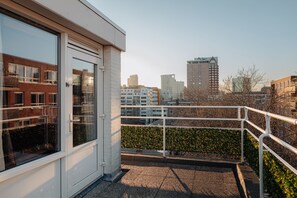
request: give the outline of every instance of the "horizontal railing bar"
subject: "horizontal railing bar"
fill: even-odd
[[[256,142],[259,142],[259,138],[255,135],[248,129],[246,128],[245,130],[252,136],[254,136],[252,137],[258,141]]]
[[[297,149],[289,144],[285,142],[277,137],[271,134],[269,134],[269,137],[279,144],[288,149],[294,153],[297,154]]]
[[[275,114],[273,113],[267,112],[260,110],[249,107],[243,107],[249,110],[260,114],[269,116],[276,119],[291,123],[292,124],[297,125],[297,119],[292,118],[280,115]]]
[[[262,133],[265,133],[265,130],[261,128],[252,122],[248,120],[246,120],[246,122]]]
[[[242,129],[240,128],[233,128],[217,127],[204,127],[188,126],[170,126],[166,125],[166,128],[182,128],[189,129],[193,128],[198,129],[216,129],[227,130],[231,130],[238,131]],[[157,127],[161,128],[164,126],[162,125],[141,125],[125,124],[121,124],[121,126],[125,126],[138,127]]]
[[[14,107],[0,108],[0,110],[4,111],[7,110],[12,110],[17,109],[15,110],[30,109],[42,109],[47,106],[42,105],[40,106],[41,105],[37,106],[20,106]]]
[[[223,121],[241,121],[244,119],[232,118],[201,118],[185,117],[162,117],[146,116],[121,116],[121,118],[125,118],[138,119],[158,119],[175,120],[206,120]]]
[[[15,121],[26,120],[38,118],[43,118],[48,116],[40,115],[42,116],[37,116],[25,117],[12,119],[4,120],[0,120],[0,123],[9,122]]]
[[[209,108],[214,109],[218,108],[227,109],[232,109],[245,108],[242,106],[174,106],[166,105],[162,106],[158,105],[150,105],[146,106],[138,105],[121,105],[121,108],[163,108],[161,107],[166,108]]]

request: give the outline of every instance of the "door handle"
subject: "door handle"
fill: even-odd
[[[80,122],[80,119],[73,119],[73,115],[71,114],[69,114],[69,133],[72,133],[73,131],[73,123],[76,122]]]
[[[74,122],[80,122],[80,119],[73,119],[75,120],[71,120],[69,121],[73,123]]]

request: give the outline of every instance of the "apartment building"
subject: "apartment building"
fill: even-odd
[[[128,87],[137,87],[139,85],[138,82],[138,75],[136,74],[132,75],[129,75],[131,76],[127,79],[127,83]]]
[[[138,105],[142,106],[159,105],[159,94],[157,89],[155,88],[140,86],[139,87],[129,88],[122,88],[121,91],[121,105]],[[144,117],[157,116],[161,116],[162,112],[159,108],[134,108],[124,107],[126,108],[122,108],[121,115],[124,116],[140,116]],[[154,121],[156,120],[153,119],[143,119],[139,121],[141,122],[139,123],[146,124],[150,124]],[[131,120],[126,121],[124,122],[130,122]]]
[[[182,81],[176,81],[175,76],[174,74],[168,74],[166,75],[161,75],[161,100],[163,104],[165,104],[173,100],[180,99],[184,99],[184,82]]]
[[[202,94],[202,93],[211,97],[219,94],[219,72],[218,57],[201,57],[197,58],[193,58],[195,59],[187,61],[187,87],[189,91],[193,94]]]
[[[296,117],[297,113],[297,76],[288,76],[283,78],[271,81],[272,92],[275,108],[276,113],[278,113],[284,115]]]
[[[100,178],[111,181],[121,173],[120,160],[120,128],[120,82],[121,52],[125,50],[125,31],[110,20],[85,0],[55,1],[30,0],[25,1],[0,0],[0,143],[0,197],[73,197],[95,181]]]

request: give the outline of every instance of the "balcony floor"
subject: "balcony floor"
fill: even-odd
[[[191,165],[187,165],[167,163],[143,162],[132,161],[124,162],[122,164],[122,170],[127,173],[117,182],[113,183],[103,181],[89,192],[85,197],[89,198],[98,197],[110,197],[114,198],[121,197],[196,197],[208,198],[221,197],[230,198],[241,197],[232,168]]]

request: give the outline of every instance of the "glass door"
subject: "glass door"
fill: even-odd
[[[103,122],[98,117],[101,109],[100,106],[102,103],[103,98],[101,98],[103,94],[99,94],[103,88],[102,73],[98,69],[102,59],[87,53],[70,48],[68,48],[68,55],[69,55],[67,71],[67,78],[66,87],[69,88],[66,95],[68,110],[69,114],[67,144],[67,166],[68,194],[70,197],[92,182],[97,179],[103,174],[102,161],[102,155],[103,151],[102,146],[102,140],[101,136],[103,127],[102,128]]]
[[[73,134],[73,148],[80,145],[97,139],[95,116],[96,112],[95,82],[94,84],[95,76],[95,71],[96,65],[92,63],[81,60],[73,57],[72,62],[73,69],[72,70],[72,79],[73,83],[72,92],[72,110],[73,116],[72,120]]]

